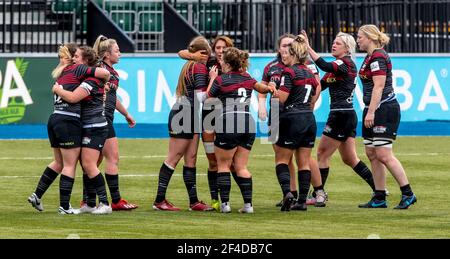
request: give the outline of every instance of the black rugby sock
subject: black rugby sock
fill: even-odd
[[[362,178],[362,179],[366,181],[368,185],[372,188],[373,191],[375,191],[375,186],[372,173],[365,163],[361,161],[352,169]]]
[[[163,163],[160,169],[158,184],[157,196],[155,200],[156,203],[159,203],[165,200],[165,197],[166,193],[171,177],[173,174],[174,170],[170,168],[164,163]]]
[[[283,193],[283,197],[285,197],[290,191],[290,173],[289,168],[287,164],[280,164],[276,166],[276,170],[277,178]]]
[[[40,199],[43,195],[48,189],[57,177],[59,174],[50,168],[48,167],[47,166],[43,173],[35,190],[35,192],[36,196]]]
[[[197,203],[199,200],[197,195],[196,180],[196,168],[194,167],[192,168],[184,166],[183,169],[183,178],[188,194],[190,202],[191,205]]]

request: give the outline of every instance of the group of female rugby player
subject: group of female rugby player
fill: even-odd
[[[357,41],[349,34],[339,32],[333,43],[331,53],[335,59],[329,63],[320,57],[309,44],[308,35],[303,31],[298,35],[286,34],[279,37],[277,58],[265,66],[262,82],[258,82],[247,73],[249,54],[234,47],[232,40],[225,36],[217,36],[212,45],[202,36],[194,38],[185,49],[177,54],[186,61],[180,73],[176,89],[176,101],[169,114],[169,152],[160,169],[156,197],[152,207],[156,210],[177,211],[181,210],[166,199],[166,192],[172,175],[179,161],[184,157],[183,178],[189,198],[189,210],[231,212],[230,196],[231,176],[240,188],[244,203],[239,213],[253,213],[252,193],[253,187],[252,175],[247,167],[249,157],[255,138],[255,121],[250,112],[250,101],[254,89],[259,93],[259,118],[268,121],[275,157],[275,172],[283,194],[283,199],[279,204],[281,211],[307,210],[307,205],[325,206],[328,198],[324,188],[329,173],[331,156],[338,150],[344,163],[352,168],[372,188],[372,198],[359,208],[386,208],[386,168],[393,176],[401,188],[402,197],[395,209],[406,209],[417,201],[401,164],[393,154],[392,147],[400,121],[400,109],[392,84],[392,64],[389,56],[383,48],[389,43],[389,37],[372,24],[359,27]],[[41,197],[60,173],[60,214],[90,213],[107,214],[114,210],[130,210],[138,207],[121,198],[118,183],[118,144],[112,122],[115,109],[124,115],[132,128],[136,123],[116,97],[119,78],[112,66],[119,61],[120,53],[117,43],[100,35],[93,48],[68,44],[61,46],[59,52],[60,63],[53,73],[56,82],[52,89],[55,95],[54,113],[50,117],[48,125],[49,140],[54,151],[54,160],[45,170],[35,191],[27,200],[38,210],[43,211]],[[357,115],[353,106],[353,96],[358,75],[363,85],[363,136],[366,154],[370,162],[372,171],[356,156],[356,139]],[[313,110],[321,91],[327,90],[330,95],[330,111],[317,151],[317,160],[310,155],[315,142],[317,128]],[[208,161],[207,175],[211,197],[211,205],[200,200],[197,195],[196,166],[200,134]],[[78,159],[83,167],[84,198],[80,210],[72,209],[69,203]],[[106,179],[112,198],[112,206],[108,201],[104,179],[98,168],[103,156],[106,160]],[[356,45],[367,54],[358,72],[355,62]],[[266,96],[270,93],[270,112],[266,108]],[[326,73],[320,80],[317,67]],[[308,198],[310,184],[314,189]]]
[[[115,210],[131,210],[137,208],[137,205],[129,203],[122,198],[119,190],[118,167],[119,156],[118,151],[118,142],[113,125],[114,113],[116,109],[125,117],[130,127],[134,127],[135,121],[123,106],[117,97],[116,92],[119,85],[119,76],[113,67],[120,60],[120,49],[115,40],[100,35],[95,43],[93,48],[69,43],[64,44],[59,47],[59,63],[51,75],[57,81],[53,87],[54,99],[54,113],[50,116],[47,127],[50,143],[54,153],[54,159],[45,169],[39,181],[35,191],[28,199],[32,206],[38,210],[43,211],[42,197],[53,182],[60,174],[60,202],[59,213],[64,214],[91,213],[96,214],[108,214]],[[70,199],[75,176],[76,166],[79,160],[83,170],[83,198],[79,209],[73,209],[70,204]],[[105,170],[105,176],[110,192],[112,204],[108,202],[105,180],[98,167],[104,157],[106,161]],[[98,196],[99,202],[98,207],[96,201]]]

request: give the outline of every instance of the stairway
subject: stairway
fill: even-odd
[[[80,27],[81,19],[78,18],[81,8],[77,9],[73,2],[67,2],[67,0],[52,1],[46,0],[30,0],[26,1],[22,0],[8,1],[0,1],[0,53],[31,52],[50,52],[54,53],[57,49],[59,44],[66,42],[76,42],[81,43],[82,39],[80,36],[81,32]],[[85,1],[75,1],[81,3]]]

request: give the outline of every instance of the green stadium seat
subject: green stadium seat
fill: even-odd
[[[74,10],[78,11],[81,10],[82,6],[82,2],[81,1],[73,0],[54,0],[52,4],[52,8],[53,12],[58,13],[64,13],[73,12]]]
[[[111,19],[122,29],[126,32],[135,32],[135,25],[136,13],[133,11],[111,11],[110,14]]]
[[[186,19],[188,19],[189,15],[188,14],[188,5],[186,4],[181,3],[180,5],[180,3],[176,5],[175,8],[178,13]]]
[[[202,31],[207,31],[211,30],[214,31],[221,30],[222,28],[222,22],[221,11],[219,10],[204,10],[206,11],[201,11],[198,18],[199,22],[199,30]]]
[[[222,26],[222,13],[221,6],[217,4],[208,4],[204,5],[200,5],[202,6],[194,5],[193,6],[193,11],[196,16],[198,23],[198,29],[201,31],[206,31],[213,30],[211,31],[221,30]]]
[[[144,32],[142,33],[151,32],[162,32],[163,30],[163,17],[161,12],[156,12],[144,11],[139,13],[139,32]]]

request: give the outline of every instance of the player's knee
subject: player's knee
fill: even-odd
[[[63,163],[58,161],[54,161],[54,163],[52,163],[50,167],[51,167],[52,171],[53,169],[54,171],[59,173],[62,172],[63,167]]]
[[[209,161],[209,165],[208,167],[210,171],[217,171],[218,164],[216,160],[211,160],[213,161]]]
[[[373,150],[366,150],[366,155],[370,161],[374,161],[377,160],[377,155],[375,151]]]
[[[386,165],[387,164],[389,163],[392,158],[392,157],[391,153],[387,152],[377,152],[376,154],[377,160],[378,160],[382,163]]]
[[[327,150],[327,148],[326,147],[322,147],[318,146],[320,147],[317,150],[317,158],[319,161],[323,161],[329,158],[326,156]]]
[[[196,156],[186,156],[185,159],[185,165],[188,167],[195,167],[196,165]]]
[[[342,158],[343,163],[344,163],[348,166],[353,167],[358,162],[356,157],[344,156]]]

